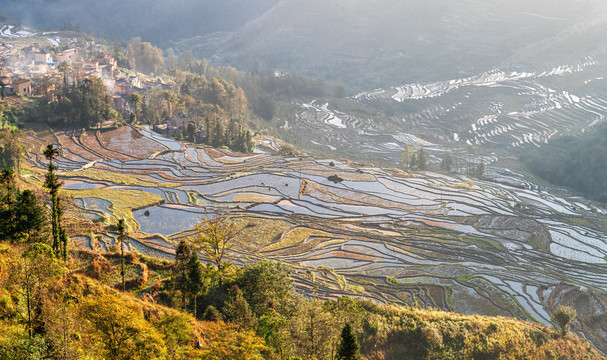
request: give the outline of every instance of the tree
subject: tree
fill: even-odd
[[[476,167],[475,172],[475,176],[478,178],[482,178],[484,174],[485,170],[485,166],[484,162],[481,161]]]
[[[2,185],[3,195],[1,199],[3,205],[0,209],[0,214],[2,217],[0,220],[0,230],[4,238],[8,238],[12,242],[16,241],[15,233],[16,231],[14,218],[15,216],[14,208],[16,188],[14,183],[15,179],[14,169],[10,168],[6,168],[1,171],[0,178]]]
[[[46,219],[44,213],[44,208],[38,204],[38,200],[31,190],[25,190],[17,195],[15,206],[14,217],[17,239],[23,239],[28,242],[36,239],[38,233],[42,231],[46,223]]]
[[[125,283],[125,271],[124,248],[124,240],[126,239],[127,233],[126,223],[125,223],[124,219],[120,219],[118,222],[117,226],[119,235],[118,239],[120,243],[121,257],[121,270],[122,286],[122,290],[126,292]]]
[[[187,241],[182,239],[178,245],[176,249],[176,259],[174,269],[173,281],[174,285],[178,288],[181,294],[182,298],[182,304],[184,311],[187,307],[186,302],[189,284],[188,263],[192,255],[191,255],[193,251]]]
[[[566,335],[570,328],[571,323],[575,318],[577,314],[575,309],[573,307],[560,305],[554,313],[552,314],[551,319],[552,324],[557,327],[561,330],[561,334],[563,337]]]
[[[293,301],[295,293],[291,278],[291,271],[285,264],[271,261],[263,261],[246,265],[238,281],[252,310],[257,317],[262,317],[271,307],[283,314],[290,314],[294,309],[295,305]]]
[[[193,296],[193,313],[195,318],[197,315],[197,298],[199,294],[203,289],[204,275],[202,265],[198,258],[198,253],[192,250],[190,258],[187,265],[188,269],[188,289],[189,293]]]
[[[30,338],[35,334],[41,332],[41,323],[40,318],[42,303],[42,298],[48,284],[49,279],[59,274],[61,269],[53,258],[53,251],[47,244],[36,243],[29,245],[21,255],[10,274],[11,278],[12,289],[19,300],[23,302],[23,307],[20,313],[25,321],[27,330]]]
[[[449,172],[451,171],[452,161],[451,157],[449,153],[450,152],[445,152],[444,158],[443,159],[441,163],[441,170],[443,170]]]
[[[24,152],[24,147],[20,142],[21,132],[18,130],[13,130],[10,128],[0,128],[0,168],[11,168],[15,171],[19,171],[21,162]]]
[[[82,302],[80,309],[80,314],[91,326],[89,333],[91,340],[98,345],[105,358],[112,360],[145,359],[161,358],[167,353],[162,337],[149,322],[145,320],[140,306],[134,302],[124,300],[120,297],[107,294],[86,297]]]
[[[418,169],[423,171],[427,169],[427,164],[425,154],[423,148],[421,148],[418,153],[417,158],[417,167]]]
[[[234,224],[231,220],[220,217],[213,217],[215,218],[205,220],[196,226],[196,234],[192,242],[197,245],[201,250],[205,252],[209,260],[214,263],[218,270],[219,274],[219,285],[222,286],[222,272],[225,266],[223,260],[229,246],[231,242],[237,234]]]
[[[204,323],[203,335],[206,346],[203,352],[201,359],[208,360],[261,360],[265,358],[261,354],[269,349],[264,344],[263,339],[259,338],[251,331],[239,331],[237,325],[211,322]]]
[[[58,180],[55,174],[57,167],[53,164],[53,160],[59,155],[59,150],[55,148],[52,144],[48,144],[47,148],[44,151],[44,156],[49,160],[48,169],[44,186],[48,189],[51,196],[51,215],[52,235],[53,239],[52,248],[57,256],[60,252],[61,225],[60,218],[61,220],[62,210],[58,194],[59,189],[62,185],[62,182]]]
[[[231,291],[230,298],[224,307],[223,312],[225,315],[226,319],[231,321],[246,329],[252,327],[255,320],[248,303],[244,297],[242,291],[236,285]]]
[[[140,114],[140,108],[143,102],[143,99],[141,95],[137,93],[134,93],[130,95],[129,99],[129,103],[132,107],[133,108],[133,112],[135,115],[136,119],[140,120],[139,112]]]
[[[172,312],[162,316],[159,321],[155,323],[155,326],[163,336],[167,351],[167,359],[183,360],[192,358],[189,344],[190,345],[194,335],[194,331],[192,325],[193,319],[188,315],[184,313]]]
[[[351,323],[346,323],[343,328],[341,334],[341,341],[338,349],[337,356],[337,360],[357,360],[361,359],[360,346],[357,338],[350,324]]]

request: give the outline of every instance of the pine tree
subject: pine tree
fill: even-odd
[[[18,238],[22,238],[29,242],[35,235],[43,229],[46,221],[44,214],[44,208],[38,204],[38,200],[34,194],[29,190],[25,190],[17,195],[15,206],[15,225]]]
[[[193,313],[195,318],[197,315],[197,295],[201,292],[203,285],[204,278],[204,274],[201,262],[199,260],[198,255],[196,251],[191,251],[191,255],[187,265],[188,269],[188,288],[189,292],[193,297]]]
[[[121,268],[122,288],[124,292],[125,290],[125,272],[124,249],[124,240],[126,239],[127,233],[126,224],[123,218],[118,221],[117,229],[118,228],[119,235],[118,239],[120,243],[121,257]]]
[[[423,148],[419,150],[417,157],[417,165],[418,169],[423,171],[427,169],[427,164],[425,154]]]
[[[61,228],[60,220],[62,213],[58,192],[62,184],[57,178],[55,172],[58,168],[53,162],[54,158],[59,155],[59,151],[52,144],[48,144],[47,148],[44,151],[44,155],[49,161],[48,168],[48,172],[47,172],[44,186],[49,189],[49,192],[51,196],[51,215],[52,235],[53,239],[52,248],[57,256],[61,250],[60,244]]]
[[[451,171],[452,161],[451,157],[449,153],[450,152],[445,152],[445,154],[444,158],[441,163],[441,170],[443,170],[449,172]]]
[[[253,314],[248,303],[244,297],[243,292],[236,286],[234,286],[230,300],[226,304],[223,311],[227,319],[239,325],[244,328],[248,328],[252,326],[254,322]]]
[[[188,291],[189,278],[188,269],[188,264],[191,258],[192,249],[188,243],[184,240],[181,240],[176,249],[176,257],[174,277],[174,283],[176,288],[181,292],[183,309],[186,309],[186,299]]]
[[[341,341],[338,350],[336,359],[340,360],[358,360],[362,358],[360,352],[360,346],[357,338],[350,324],[346,323],[342,330],[341,337]]]

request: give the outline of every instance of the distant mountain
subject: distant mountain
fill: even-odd
[[[59,29],[67,22],[78,25],[81,29],[112,38],[128,39],[137,36],[161,46],[167,47],[173,41],[219,31],[233,31],[261,15],[280,1],[277,0],[110,0],[0,0],[0,9],[8,14],[13,19],[37,28]]]
[[[247,68],[257,60],[268,67],[300,70],[307,75],[341,79],[352,85],[367,88],[417,81],[433,81],[474,75],[494,67],[524,49],[545,41],[578,26],[584,27],[604,11],[604,6],[597,0],[564,1],[544,0],[465,0],[461,1],[441,0],[375,0],[284,0],[267,12],[235,32],[201,36],[181,42],[181,49],[192,49],[198,56],[210,58],[216,63],[234,65],[240,68]]]
[[[59,28],[69,22],[98,35],[126,39],[137,36],[164,48],[173,47],[179,51],[193,50],[195,56],[208,58],[216,65],[232,65],[243,70],[264,67],[272,69],[297,70],[307,76],[341,80],[354,87],[364,90],[415,82],[432,82],[472,76],[505,65],[535,65],[548,62],[558,64],[575,57],[584,56],[607,36],[607,4],[601,0],[373,0],[105,0],[0,0],[0,8],[12,18],[37,28]]]

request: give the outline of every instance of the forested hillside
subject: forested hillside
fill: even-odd
[[[569,136],[558,139],[540,148],[527,151],[521,158],[535,174],[554,184],[569,187],[578,191],[586,197],[607,203],[607,124],[602,124],[578,137]]]

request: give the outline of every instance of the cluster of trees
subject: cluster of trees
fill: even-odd
[[[154,74],[159,75],[164,71],[165,65],[165,59],[162,50],[148,42],[143,42],[140,37],[134,37],[124,47],[119,41],[115,41],[112,51],[112,55],[116,59],[118,66],[132,70],[148,74]]]
[[[25,190],[21,191],[15,184],[15,179],[16,175],[13,168],[4,168],[1,173],[0,212],[0,238],[11,243],[24,242],[35,242],[41,240],[46,222],[44,208],[38,204],[38,200],[35,194],[30,190]]]
[[[538,149],[528,150],[520,156],[521,160],[534,173],[549,182],[557,185],[569,187],[578,191],[588,198],[607,203],[607,124],[601,124],[577,137],[567,136],[554,140]]]
[[[405,149],[401,153],[400,167],[405,170],[419,170],[423,171],[427,169],[427,162],[424,150],[425,149],[421,148],[416,152],[414,148],[409,146],[408,144],[405,144]]]
[[[480,178],[482,177],[485,171],[485,165],[483,161],[475,159],[476,155],[472,149],[469,149],[467,158],[453,157],[447,150],[444,154],[444,156],[440,164],[440,170],[448,172],[464,173],[473,176]],[[399,164],[400,168],[404,170],[426,170],[428,166],[425,153],[423,147],[416,151],[413,147],[405,144],[405,148],[401,153],[401,158]]]
[[[12,128],[8,126],[4,126],[0,128],[0,169],[11,168],[16,169],[20,169],[20,163],[24,149],[24,148],[20,141],[21,133],[18,129]]]
[[[220,78],[213,78],[210,82],[203,75],[191,75],[186,77],[180,88],[180,95],[169,90],[151,89],[142,96],[138,94],[131,94],[130,101],[133,111],[130,121],[139,121],[152,124],[157,124],[176,115],[186,114],[195,121],[183,127],[177,139],[203,143],[216,147],[226,146],[236,151],[249,152],[254,149],[253,136],[250,130],[246,128],[249,111],[247,100],[242,90],[235,87],[232,83]]]
[[[71,125],[87,127],[93,127],[105,121],[112,120],[120,120],[120,115],[113,107],[112,98],[108,92],[106,87],[102,80],[96,77],[91,77],[76,81],[71,84],[66,83],[54,99],[51,99],[47,102],[42,102],[30,108],[28,115],[29,121],[43,121],[53,125]]]

